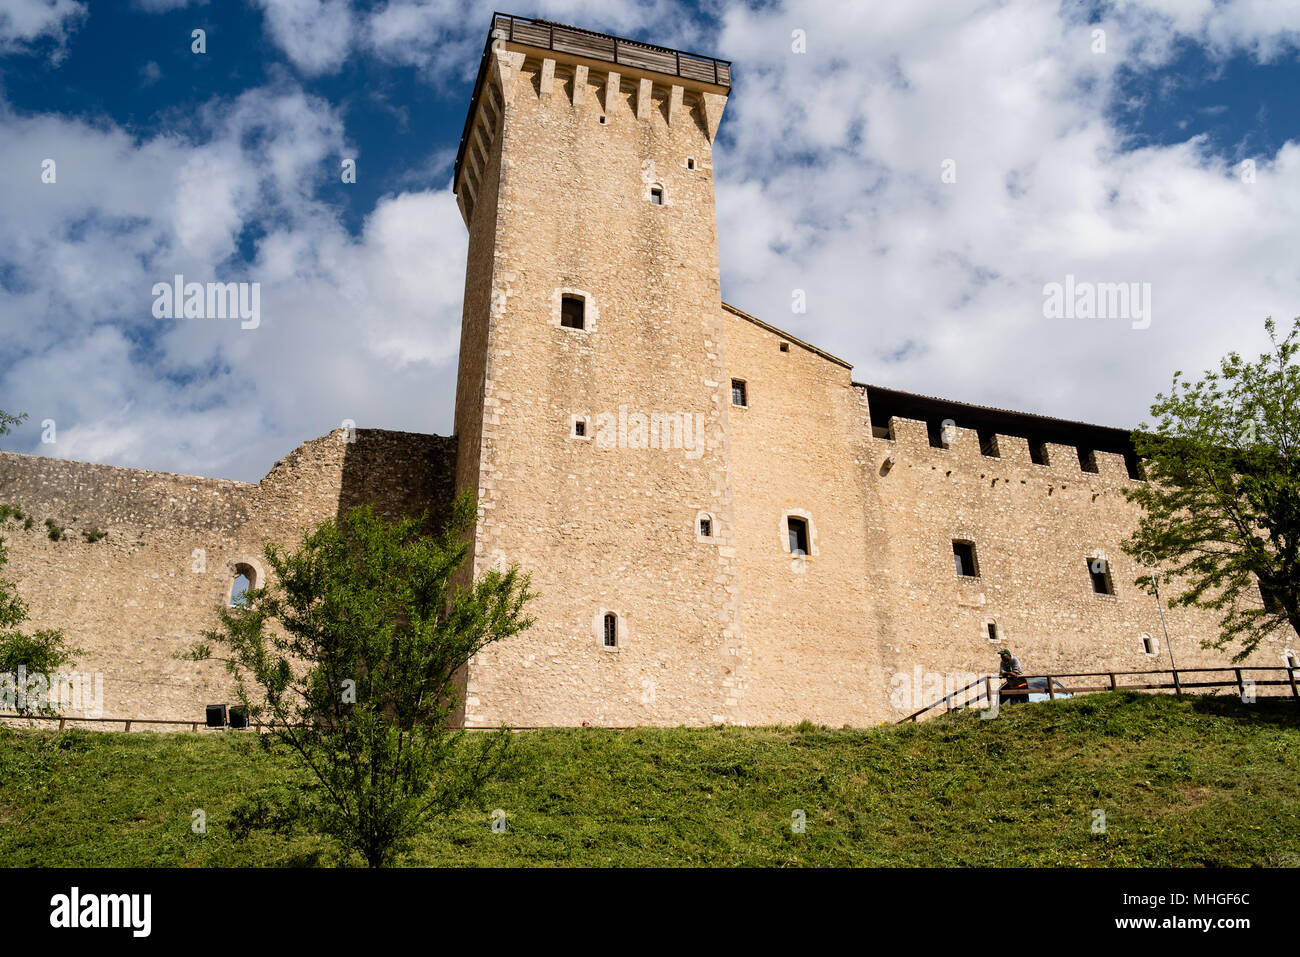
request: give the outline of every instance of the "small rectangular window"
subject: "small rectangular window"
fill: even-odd
[[[1113,594],[1113,587],[1110,576],[1108,562],[1100,557],[1087,560],[1087,565],[1094,593],[1099,594]]]
[[[952,542],[956,574],[963,577],[980,577],[976,560],[975,546],[971,542],[956,541]]]
[[[806,520],[791,515],[787,520],[790,554],[795,555],[808,555],[808,528]]]
[[[700,518],[699,523],[700,535],[703,537],[711,537],[711,520],[707,518]]]
[[[578,437],[585,437],[586,433],[586,422],[580,419],[574,421],[574,435]]]
[[[585,302],[582,298],[571,296],[563,296],[561,302],[561,327],[580,329],[585,329]]]
[[[732,379],[732,401],[734,406],[747,407],[747,395],[746,384],[744,381]]]
[[[663,190],[658,187],[652,187],[650,194],[650,200],[652,204],[658,205],[662,205],[663,201]]]
[[[988,638],[991,641],[997,641],[998,639],[997,625],[993,622],[988,622],[986,626]]]

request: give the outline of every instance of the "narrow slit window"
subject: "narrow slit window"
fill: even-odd
[[[663,205],[663,188],[658,186],[653,186],[650,191],[650,200],[653,205]]]
[[[585,329],[585,302],[582,298],[574,296],[563,296],[561,302],[561,327],[580,329]]]
[[[582,419],[575,419],[574,424],[574,435],[577,437],[586,437],[586,422]]]
[[[979,577],[979,571],[977,563],[974,543],[963,541],[953,541],[952,545],[956,574],[962,577]]]
[[[1154,647],[1152,638],[1144,634],[1141,639],[1143,653],[1150,655],[1154,653]]]
[[[996,623],[990,621],[986,623],[987,634],[989,641],[998,641],[998,629]]]
[[[746,382],[733,379],[731,384],[732,390],[732,401],[734,406],[747,407],[747,395]]]
[[[1096,594],[1112,595],[1114,591],[1107,560],[1103,558],[1093,558],[1086,561],[1093,591]]]
[[[603,642],[605,647],[610,648],[617,647],[618,639],[618,622],[617,615],[611,612],[604,615],[603,626]]]
[[[686,165],[689,170],[694,170],[696,167],[696,163],[694,157],[688,157],[686,161]]]
[[[793,516],[789,516],[787,522],[790,555],[803,556],[808,555],[808,524],[805,519]]]
[[[707,538],[712,536],[712,522],[710,518],[705,517],[699,519],[699,531],[701,536]]]

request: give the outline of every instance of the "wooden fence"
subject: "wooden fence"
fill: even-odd
[[[993,683],[1004,679],[987,674],[901,719],[896,723],[915,722],[923,715],[941,708],[948,712],[965,707],[976,707],[982,701],[993,704],[995,691],[1001,697],[1028,696],[1034,694],[1045,694],[1054,700],[1058,694],[1077,694],[1118,690],[1172,690],[1180,696],[1187,689],[1234,687],[1244,696],[1248,682],[1252,687],[1289,686],[1292,698],[1300,698],[1295,668],[1289,666],[1269,667],[1234,666],[1218,668],[1193,668],[1164,670],[1063,673],[1017,676],[1024,679],[1045,679],[1046,688],[994,689]],[[1121,684],[1118,679],[1132,676],[1168,676],[1170,680]],[[1259,680],[1246,676],[1243,672],[1285,673],[1285,678]],[[1106,679],[1105,684],[1065,685],[1062,679]],[[1231,672],[1232,677],[1209,680],[1188,680],[1187,675],[1194,678]]]

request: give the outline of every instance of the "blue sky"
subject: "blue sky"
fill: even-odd
[[[1176,368],[1199,372],[1228,349],[1260,350],[1264,315],[1288,321],[1300,305],[1300,3],[1251,0],[1128,0],[1113,3],[947,0],[855,4],[546,0],[517,11],[733,60],[735,83],[714,154],[724,298],[853,363],[858,381],[1121,426],[1135,425]],[[449,432],[466,240],[448,180],[492,6],[457,0],[232,0],[0,1],[0,407],[32,417],[5,444],[16,451],[255,481],[291,448],[352,418],[359,426]],[[151,287],[179,272],[192,279],[262,283],[261,327],[155,319]],[[1065,279],[1150,284],[1151,322],[1045,318],[1043,286]],[[357,183],[340,181],[342,159],[356,158]],[[44,160],[56,160],[57,182],[41,183]],[[192,30],[205,30],[206,53],[192,52]],[[805,293],[808,312],[791,311],[794,289]]]

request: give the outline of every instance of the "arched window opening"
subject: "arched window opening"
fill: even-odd
[[[609,612],[604,615],[603,628],[603,637],[604,647],[611,648],[617,647],[618,641],[618,622],[617,615],[612,612]]]
[[[249,590],[257,587],[255,570],[249,565],[241,563],[234,566],[235,575],[232,581],[229,605],[233,607],[243,607],[245,603],[245,594]]]

